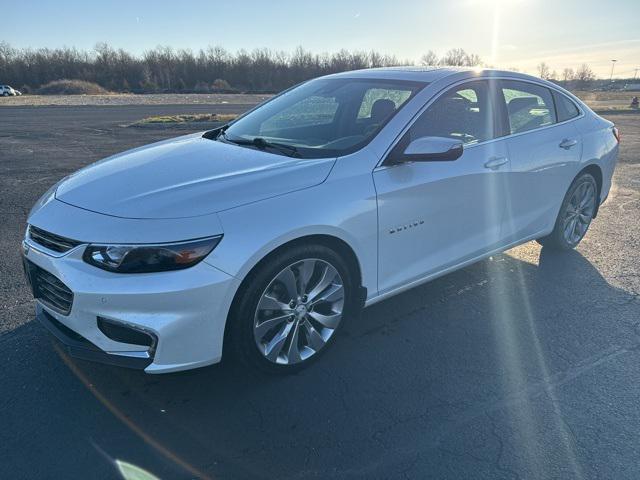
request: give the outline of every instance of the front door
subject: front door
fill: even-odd
[[[379,289],[382,293],[477,257],[503,245],[502,222],[507,192],[506,181],[510,166],[505,140],[495,140],[494,94],[487,81],[473,81],[454,87],[439,97],[422,113],[405,134],[400,143],[407,144],[414,139],[426,136],[457,138],[464,142],[464,151],[461,157],[453,161],[416,162],[380,167],[373,173],[378,199],[379,233]]]

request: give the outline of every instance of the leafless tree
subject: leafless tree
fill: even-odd
[[[473,67],[482,65],[482,61],[479,55],[475,54],[468,54],[467,57],[466,66],[471,66]]]
[[[447,51],[443,57],[439,59],[438,64],[445,66],[478,66],[482,64],[481,58],[476,54],[468,54],[464,49],[458,48]],[[429,60],[434,60],[438,57],[433,58],[429,58]],[[428,55],[433,52],[429,52]]]
[[[537,67],[538,73],[540,78],[545,79],[549,79],[550,77],[550,71],[548,66],[545,62],[541,62]]]
[[[425,55],[424,53],[420,59],[420,64],[424,66],[434,66],[438,64],[439,63],[439,59],[437,55],[431,50],[429,50]]]
[[[565,68],[563,71],[562,76],[562,80],[566,82],[569,82],[575,79],[575,71],[571,68]]]
[[[591,83],[595,80],[595,75],[590,67],[584,62],[577,70],[575,75],[575,79],[577,83],[578,88],[585,88],[589,87]]]
[[[440,60],[439,64],[446,66],[467,66],[468,57],[467,53],[461,48],[456,48],[448,51],[446,53]]]

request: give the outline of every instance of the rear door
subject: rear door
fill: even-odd
[[[443,137],[461,139],[464,144],[464,153],[455,161],[412,162],[380,167],[373,172],[378,201],[379,233],[379,289],[382,293],[476,257],[502,245],[501,226],[507,192],[504,184],[510,169],[505,140],[496,140],[494,90],[486,80],[469,82],[453,87],[439,97],[423,112],[402,137],[399,144],[404,145],[420,137]]]
[[[580,160],[582,147],[580,133],[570,119],[562,118],[559,122],[551,89],[537,83],[512,80],[501,80],[499,93],[506,131],[506,142],[511,162],[511,170],[508,186],[508,196],[505,206],[505,235],[510,242],[532,237],[552,229],[559,208]]]

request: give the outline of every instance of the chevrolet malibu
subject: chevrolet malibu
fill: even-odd
[[[347,319],[367,306],[493,254],[531,240],[559,250],[573,249],[581,240],[609,192],[618,152],[619,133],[612,123],[599,117],[575,96],[552,83],[518,73],[490,70],[401,68],[347,72],[308,81],[281,94],[221,128],[164,141],[116,155],[74,173],[51,188],[31,210],[23,245],[24,267],[36,301],[36,316],[65,346],[70,355],[156,373],[172,372],[213,364],[230,355],[253,368],[271,372],[293,372],[316,360],[332,343]]]

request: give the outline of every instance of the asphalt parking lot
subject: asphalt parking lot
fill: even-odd
[[[560,255],[530,243],[446,276],[365,310],[360,318],[349,323],[331,351],[309,369],[290,377],[253,377],[224,364],[185,373],[159,376],[72,360],[61,353],[45,331],[33,321],[33,303],[22,276],[19,250],[30,205],[55,181],[82,166],[119,151],[182,133],[171,129],[127,128],[120,126],[150,115],[210,112],[232,113],[250,106],[226,104],[216,106],[0,107],[0,478],[22,479],[41,478],[119,478],[115,462],[128,462],[160,478],[234,478],[638,479],[640,468],[640,115],[611,115],[622,131],[623,144],[613,192],[578,250]]]

